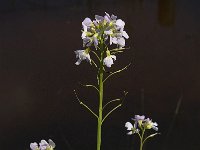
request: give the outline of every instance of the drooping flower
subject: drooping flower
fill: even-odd
[[[84,60],[89,61],[87,62],[91,62],[90,56],[89,53],[89,49],[85,49],[87,50],[77,50],[75,51],[76,57],[77,58],[78,58],[77,62],[74,64],[79,65],[80,65],[80,63]]]
[[[111,55],[109,50],[107,50],[106,53],[107,53],[107,57],[106,58],[105,57],[103,61],[104,65],[108,66],[106,67],[112,67],[110,66],[115,63],[112,62],[116,60],[116,56],[115,55]]]

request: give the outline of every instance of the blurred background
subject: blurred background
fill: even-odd
[[[199,139],[200,115],[200,63],[199,54],[200,40],[199,1],[193,0],[88,0],[0,0],[0,7],[0,131],[0,147],[4,150],[28,150],[30,142],[38,142],[42,139],[52,139],[57,145],[57,150],[91,150],[96,148],[96,126],[97,122],[94,117],[77,102],[73,90],[76,89],[79,97],[95,111],[97,111],[98,96],[95,90],[81,87],[78,83],[96,83],[96,77],[94,68],[84,61],[79,67],[75,65],[76,60],[74,50],[82,49],[81,30],[81,23],[86,16],[93,19],[95,14],[102,15],[106,12],[110,14],[114,14],[126,22],[125,29],[130,37],[126,43],[128,50],[117,56],[117,60],[109,71],[120,69],[130,62],[133,62],[129,69],[113,77],[105,84],[105,102],[113,98],[123,97],[123,91],[129,92],[121,108],[117,110],[108,118],[103,126],[102,150],[129,150],[138,149],[138,138],[134,136],[127,136],[124,124],[137,114],[143,114],[159,124],[160,135],[146,143],[145,150],[186,150],[190,149],[195,150],[200,149]]]

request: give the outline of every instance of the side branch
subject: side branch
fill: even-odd
[[[97,58],[100,62],[100,59],[96,52],[92,51],[91,51]]]
[[[146,140],[150,138],[156,136],[154,135],[162,134],[160,133],[155,133],[150,135],[144,139],[143,144],[144,144]]]
[[[126,48],[118,48],[110,50],[110,52],[112,52],[121,51],[126,49],[130,49],[130,47]]]
[[[125,49],[130,49],[130,47],[128,48],[118,48],[110,50],[111,54],[115,54],[124,52]]]
[[[114,111],[118,108],[121,107],[127,94],[129,93],[124,91],[124,97],[120,99],[115,99],[107,103],[103,108],[105,108],[105,106],[115,101],[120,101],[121,99],[121,103],[119,104],[106,114],[107,115],[103,118],[102,123],[103,123],[106,118]]]
[[[105,109],[105,107],[111,103],[118,101],[122,101],[121,100],[119,97],[118,99],[114,99],[110,101],[104,105],[103,109]]]
[[[76,91],[74,90],[75,95],[77,100],[78,100],[79,104],[82,105],[88,110],[98,119],[98,116],[85,104],[81,101],[77,95]]]
[[[87,87],[91,87],[98,91],[99,92],[98,88],[96,86],[92,85],[79,83],[80,84],[83,86]]]
[[[94,60],[91,59],[92,64],[94,64],[94,65],[98,70],[98,67],[96,63],[95,64]]]
[[[131,64],[130,62],[129,64],[120,70],[113,72],[105,78],[103,82],[104,82],[110,77],[115,74],[119,73],[127,69]]]
[[[104,121],[113,111],[122,106],[122,104],[117,105],[115,108],[114,108],[103,118],[102,123],[102,125]]]

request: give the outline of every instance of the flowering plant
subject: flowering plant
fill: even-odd
[[[39,147],[38,144],[35,142],[30,144],[30,146],[31,150],[54,150],[55,146],[55,143],[50,139],[47,141],[49,142],[48,144],[45,140],[41,140],[40,144],[39,142]]]
[[[92,110],[84,103],[79,99],[75,91],[74,90],[78,102],[82,105],[94,115],[97,119],[97,150],[100,150],[101,146],[101,131],[102,125],[105,120],[111,113],[122,105],[123,99],[126,96],[127,92],[124,92],[124,97],[119,99],[114,99],[110,101],[105,104],[103,102],[103,93],[104,85],[108,78],[109,78],[113,75],[118,73],[128,68],[130,64],[119,70],[110,73],[106,76],[103,74],[108,71],[106,71],[105,66],[109,68],[113,65],[116,60],[116,54],[122,52],[127,48],[124,48],[125,44],[125,39],[129,38],[128,34],[124,30],[125,22],[120,19],[117,19],[117,16],[113,15],[110,16],[107,12],[104,16],[95,15],[95,20],[92,21],[90,18],[85,18],[82,23],[83,28],[81,37],[82,37],[84,49],[75,51],[76,56],[77,60],[76,65],[80,65],[82,61],[86,60],[86,61],[97,68],[97,86],[93,85],[83,85],[85,86],[94,88],[98,92],[99,98],[99,110],[97,114]],[[105,116],[103,113],[104,108],[108,106],[108,105],[117,101],[121,103],[111,109]],[[108,47],[112,45],[117,45],[113,50]],[[97,61],[92,57],[95,56]],[[90,54],[94,55],[91,57]]]
[[[152,120],[148,118],[146,118],[146,120],[144,115],[140,116],[141,115],[135,115],[135,118],[132,119],[134,122],[133,126],[132,123],[128,122],[126,122],[125,127],[126,127],[128,131],[127,135],[138,134],[138,135],[140,138],[140,150],[144,149],[143,148],[144,143],[150,138],[153,137],[158,134],[157,132],[149,135],[150,136],[144,137],[144,135],[146,130],[152,129],[156,131],[158,131],[158,126],[157,128],[158,124],[156,122],[152,122]]]

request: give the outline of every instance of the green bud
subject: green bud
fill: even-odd
[[[94,33],[88,32],[86,32],[86,36],[92,36],[93,34]]]
[[[109,26],[113,26],[113,22],[111,21],[109,24]]]
[[[142,125],[142,120],[138,120],[138,123],[141,128]]]
[[[111,55],[109,50],[106,50],[107,57],[108,56],[110,56]]]
[[[144,124],[146,125],[144,125],[146,129],[151,129],[153,127],[153,123],[151,122],[147,123]]]
[[[91,50],[89,47],[85,49],[85,53],[88,54],[89,54],[89,53]]]

